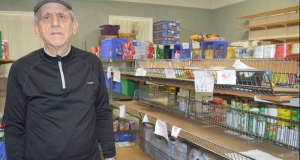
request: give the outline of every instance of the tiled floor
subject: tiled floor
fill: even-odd
[[[137,147],[139,146],[132,146],[128,147],[119,147],[116,149],[117,155],[117,159],[120,160],[151,160],[151,158],[145,154],[142,150]]]

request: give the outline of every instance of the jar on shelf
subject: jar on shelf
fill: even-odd
[[[222,109],[222,105],[223,99],[221,98],[213,98],[212,100],[213,106],[211,107],[212,111],[217,111],[218,109]]]

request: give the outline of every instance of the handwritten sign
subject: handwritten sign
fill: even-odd
[[[195,91],[198,92],[213,92],[214,86],[214,77],[210,75],[207,71],[194,71],[194,75]]]
[[[138,68],[136,71],[135,76],[146,76],[146,70],[145,70],[142,68]]]
[[[220,70],[222,71],[217,71],[217,84],[236,84],[236,71],[234,70]]]
[[[166,123],[158,119],[157,120],[155,125],[155,129],[154,134],[161,136],[165,138],[166,138],[167,142],[169,140],[168,138],[167,125]]]
[[[172,136],[176,138],[177,138],[181,130],[182,129],[175,126],[172,126],[172,130],[171,135]]]
[[[113,69],[113,74],[114,72],[113,77],[113,81],[117,82],[121,82],[121,74],[119,70],[117,69]]]
[[[166,78],[176,78],[175,72],[174,69],[171,69],[165,68],[165,72]]]

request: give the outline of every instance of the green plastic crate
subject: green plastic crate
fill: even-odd
[[[170,45],[161,45],[164,47],[160,48],[159,45],[157,45],[156,54],[156,59],[169,59],[173,58],[171,56],[172,53],[171,52],[172,50],[170,49]]]
[[[129,96],[134,96],[134,92],[136,88],[137,85],[138,87],[138,83],[132,80],[128,79],[122,78],[121,82],[122,84],[122,94]]]

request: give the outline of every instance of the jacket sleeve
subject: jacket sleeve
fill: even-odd
[[[22,86],[19,82],[18,77],[17,70],[12,66],[10,70],[8,78],[7,91],[5,107],[4,113],[5,123],[5,136],[6,140],[5,141],[7,158],[10,160],[21,160],[25,159],[26,132],[26,105],[27,101],[26,98],[23,93]]]
[[[103,154],[105,158],[110,158],[116,156],[114,135],[112,122],[113,122],[112,116],[112,112],[109,108],[109,99],[105,82],[103,68],[101,63],[100,61],[99,69],[98,74],[99,72],[99,92],[98,96],[96,100],[96,117],[97,137],[98,141],[101,145],[101,147]]]

